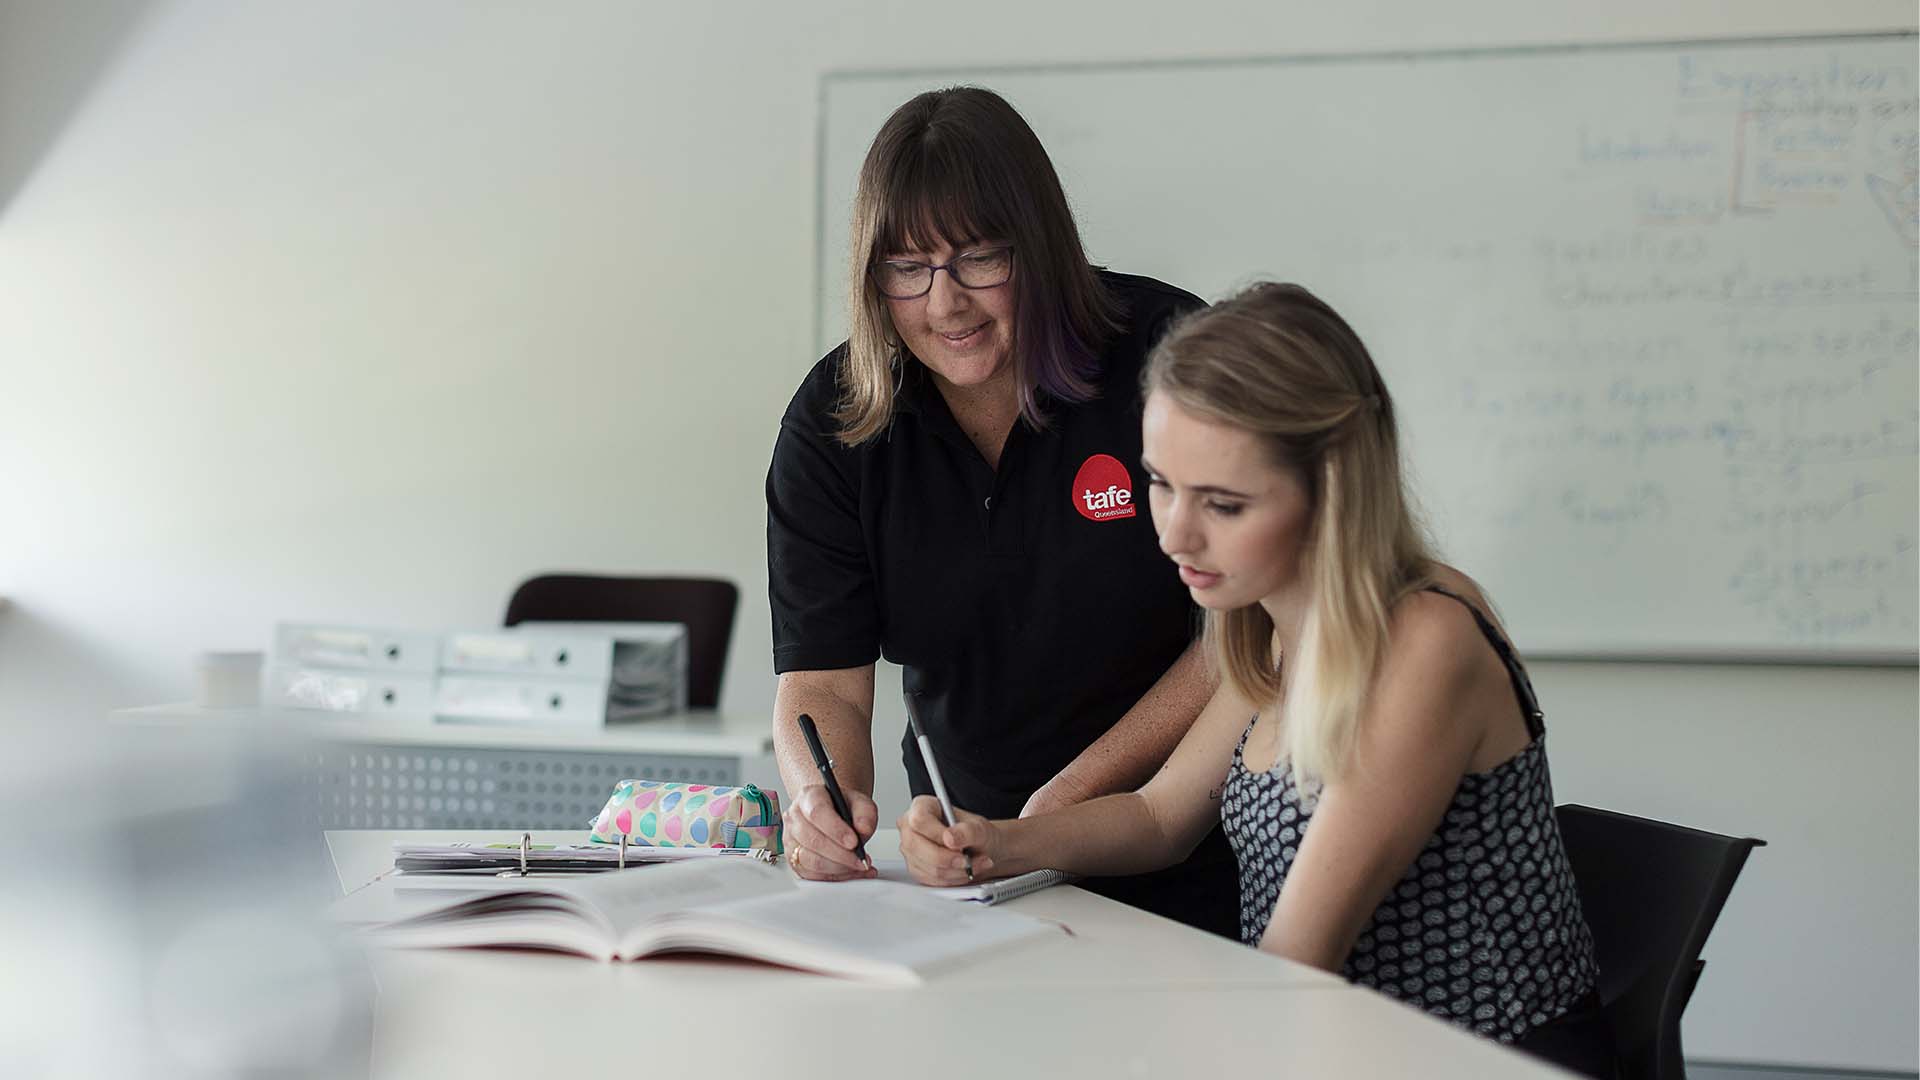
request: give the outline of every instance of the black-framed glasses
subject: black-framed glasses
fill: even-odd
[[[1007,245],[964,251],[944,264],[930,264],[916,261],[892,259],[879,261],[871,267],[870,276],[882,295],[895,300],[917,299],[930,292],[935,272],[946,269],[954,282],[968,289],[986,289],[1004,284],[1009,280],[1013,264],[1013,246]]]

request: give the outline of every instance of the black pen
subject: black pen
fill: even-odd
[[[861,860],[863,867],[872,865],[857,832],[850,806],[832,770],[832,763],[820,739],[814,722],[808,714],[800,713],[797,719],[798,725],[808,745],[809,751],[823,779],[824,785],[835,810],[847,824],[855,829],[856,843],[854,850]]]

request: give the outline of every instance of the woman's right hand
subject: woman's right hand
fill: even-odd
[[[925,886],[959,886],[1003,876],[995,867],[994,855],[998,845],[999,835],[997,824],[979,815],[955,808],[955,825],[947,826],[938,800],[928,794],[915,798],[896,823],[900,834],[900,850],[914,879]]]
[[[814,784],[804,787],[783,814],[783,845],[788,866],[802,878],[831,881],[875,877],[878,873],[855,853],[855,847],[871,838],[878,825],[877,806],[867,794],[842,788],[854,819],[852,828],[839,816],[824,785]]]

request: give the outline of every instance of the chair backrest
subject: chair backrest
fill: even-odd
[[[688,629],[689,707],[716,708],[738,600],[737,586],[721,579],[616,577],[575,574],[550,574],[533,577],[518,587],[509,602],[503,625],[545,621],[648,621],[685,623]]]
[[[1705,963],[1698,956],[1750,852],[1765,841],[1731,837],[1580,805],[1562,805],[1555,811],[1567,856],[1576,879],[1584,913],[1593,932],[1599,970],[1599,995],[1619,1051],[1624,1079],[1683,1080],[1685,1074],[1680,1039],[1680,1019]]]

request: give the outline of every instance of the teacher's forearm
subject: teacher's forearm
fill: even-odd
[[[1218,681],[1209,672],[1200,643],[1195,641],[1116,724],[1065,767],[1043,790],[1054,789],[1052,802],[1056,807],[1112,793],[1133,791],[1150,779],[1173,751],[1211,697]]]
[[[795,793],[821,780],[795,719],[803,712],[811,716],[833,764],[836,779],[843,787],[872,795],[874,778],[871,737],[873,669],[870,665],[851,669],[786,672],[779,677],[774,708],[773,730],[776,760],[787,794]]]

